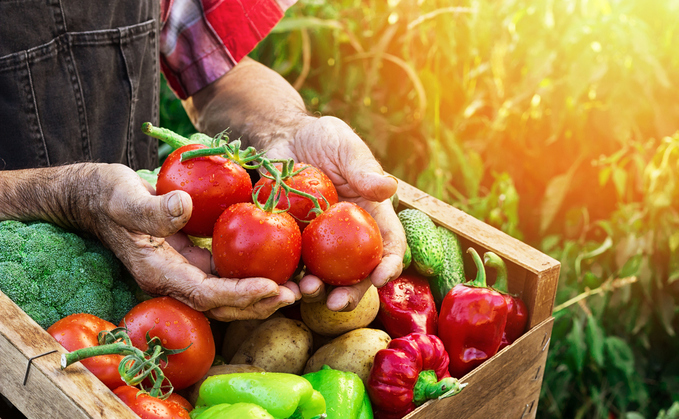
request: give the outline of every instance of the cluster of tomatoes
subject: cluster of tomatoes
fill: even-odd
[[[126,327],[131,343],[142,351],[148,350],[147,335],[152,338],[157,336],[165,349],[185,349],[179,353],[168,355],[166,361],[160,361],[160,369],[175,390],[185,389],[200,380],[207,372],[211,366],[215,355],[215,344],[207,316],[170,297],[159,297],[139,303],[128,312],[120,323],[120,327]],[[173,391],[167,398],[167,387],[156,397],[148,392],[140,392],[144,382],[138,386],[128,385],[121,377],[120,368],[125,355],[109,354],[84,359],[80,362],[110,389],[139,416],[150,419],[171,418],[189,419],[188,411],[193,408],[187,400]],[[47,332],[51,335],[68,351],[74,351],[99,345],[99,332],[115,330],[116,325],[90,314],[78,313],[66,317],[58,321],[48,328]]]
[[[158,195],[182,189],[191,196],[193,205],[191,218],[183,230],[186,234],[199,237],[212,237],[213,257],[218,276],[229,278],[266,277],[280,284],[290,280],[302,260],[308,271],[330,285],[351,285],[364,279],[382,261],[382,239],[376,221],[364,210],[352,202],[338,202],[338,194],[332,182],[321,170],[308,164],[269,160],[262,155],[246,166],[264,168],[262,177],[253,185],[251,178],[243,164],[222,154],[211,155],[186,159],[185,153],[208,148],[200,144],[190,144],[179,148],[169,155],[159,172],[156,188]]]

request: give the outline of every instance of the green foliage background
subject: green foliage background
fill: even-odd
[[[310,111],[337,116],[348,122],[364,138],[388,172],[553,256],[563,264],[554,314],[556,318],[537,416],[541,418],[677,417],[677,406],[665,412],[679,397],[679,349],[677,303],[679,296],[679,90],[679,0],[484,0],[451,2],[440,0],[300,0],[251,56],[278,71],[300,91]],[[165,118],[174,118],[179,111],[166,112]]]

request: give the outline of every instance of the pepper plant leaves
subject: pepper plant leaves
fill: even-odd
[[[581,158],[578,158],[566,173],[554,177],[548,184],[546,188],[540,211],[541,216],[540,221],[540,232],[544,233],[551,224],[562,205],[568,191],[574,175],[580,165]]]
[[[572,366],[578,373],[582,373],[587,349],[583,332],[583,328],[582,321],[574,317],[571,330],[566,338],[568,345],[567,355],[573,365]]]
[[[604,366],[604,351],[605,333],[598,320],[590,313],[587,318],[587,323],[585,329],[585,340],[590,356],[598,367],[603,368]]]

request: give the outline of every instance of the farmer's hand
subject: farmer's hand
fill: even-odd
[[[332,310],[353,310],[371,283],[379,287],[400,274],[406,246],[405,233],[388,199],[396,192],[397,182],[393,177],[386,176],[365,143],[341,120],[330,117],[315,118],[307,114],[302,97],[287,81],[274,71],[255,61],[246,57],[227,73],[183,102],[186,111],[199,131],[214,135],[228,128],[232,139],[240,138],[244,145],[251,145],[260,150],[266,150],[268,158],[289,158],[315,166],[325,172],[337,187],[340,199],[353,201],[368,211],[377,221],[382,235],[384,252],[382,261],[367,280],[353,286],[334,288],[328,295],[327,307]],[[308,301],[319,300],[325,296],[326,290],[319,278],[308,276],[301,280],[300,287],[304,299]]]
[[[153,295],[169,295],[214,318],[226,321],[238,319],[266,318],[279,308],[293,303],[301,297],[298,287],[291,281],[283,287],[266,278],[228,279],[211,275],[209,251],[194,247],[183,233],[177,233],[190,218],[192,207],[191,197],[182,190],[155,197],[153,189],[132,170],[124,165],[86,163],[53,168],[0,172],[0,218],[31,219],[42,219],[95,234],[122,261],[144,291]],[[25,200],[19,205],[11,206],[7,203],[22,201],[11,197],[15,194]],[[26,199],[25,191],[34,191],[37,196]]]
[[[333,288],[328,295],[327,305],[330,310],[354,310],[371,283],[379,287],[400,276],[406,246],[405,233],[389,199],[397,190],[397,179],[385,174],[367,146],[346,123],[334,117],[323,117],[319,118],[309,116],[297,121],[298,127],[292,137],[286,141],[272,142],[266,154],[270,158],[291,158],[298,162],[305,162],[322,170],[332,181],[337,189],[340,201],[352,201],[366,210],[377,221],[383,241],[383,259],[371,274],[369,278],[353,286]],[[325,296],[325,285],[315,276],[307,275],[300,282],[300,289],[306,301],[319,300]]]

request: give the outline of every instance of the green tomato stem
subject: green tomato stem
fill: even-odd
[[[63,369],[74,363],[91,357],[103,355],[110,355],[114,354],[121,355],[135,355],[144,358],[144,353],[140,350],[134,347],[129,346],[124,342],[118,342],[109,344],[84,348],[68,353],[63,353],[61,359],[61,368]]]
[[[205,144],[201,137],[192,137],[191,139],[187,138],[168,129],[154,126],[149,122],[142,123],[142,132],[152,137],[160,140],[169,145],[174,149],[176,149],[186,145],[199,143],[209,146],[209,143]]]

